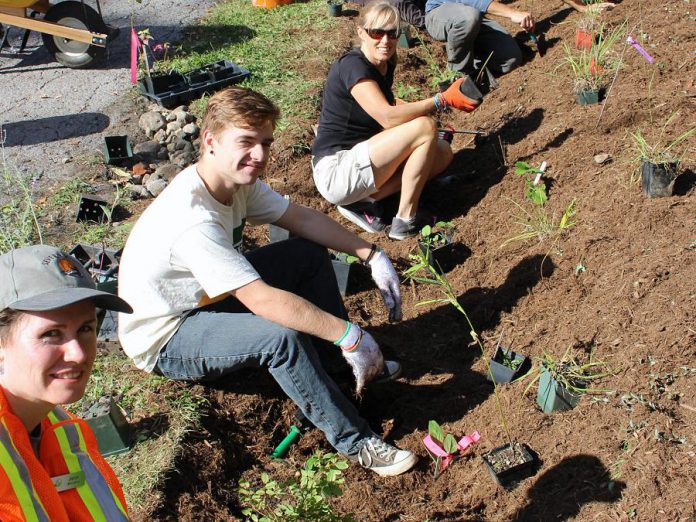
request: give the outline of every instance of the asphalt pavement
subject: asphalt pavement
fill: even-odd
[[[186,26],[203,15],[216,2],[212,0],[143,0],[141,4],[131,0],[102,0],[101,7],[105,23],[120,28],[120,34],[107,48],[107,57],[93,68],[72,69],[59,64],[42,44],[41,34],[31,33],[27,48],[22,54],[15,54],[6,47],[0,50],[0,120],[5,136],[5,156],[20,170],[53,182],[64,179],[74,173],[75,158],[92,156],[103,142],[103,136],[129,125],[136,128],[138,114],[133,114],[130,77],[130,34],[131,20],[136,29],[149,28],[156,42],[174,42],[180,39]],[[10,27],[10,41],[18,47],[24,29]],[[96,8],[95,0],[85,0],[88,5]]]

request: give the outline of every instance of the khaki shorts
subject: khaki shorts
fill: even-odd
[[[364,141],[355,145],[352,149],[340,151],[330,156],[324,156],[317,162],[312,161],[314,182],[319,192],[329,202],[336,205],[347,205],[364,199],[377,192],[368,149],[368,142]]]

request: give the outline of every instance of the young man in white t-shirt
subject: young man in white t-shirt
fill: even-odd
[[[398,475],[414,466],[416,455],[389,445],[376,436],[326,372],[320,360],[335,347],[315,346],[317,339],[335,343],[356,377],[358,391],[385,371],[385,362],[374,338],[347,319],[326,247],[355,255],[368,265],[394,322],[402,318],[398,275],[384,252],[351,233],[320,212],[289,202],[257,179],[265,172],[279,110],[262,94],[234,86],[211,97],[201,129],[201,156],[198,163],[182,171],[139,218],[126,244],[119,269],[119,295],[132,304],[134,314],[119,316],[119,336],[124,349],[139,368],[175,379],[212,381],[242,367],[265,367],[293,401],[339,452],[383,476]],[[243,255],[236,249],[241,245],[243,228],[247,220],[252,226],[272,222],[290,231],[297,238],[262,247]]]

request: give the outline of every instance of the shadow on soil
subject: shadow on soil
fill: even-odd
[[[610,503],[619,500],[627,484],[611,480],[610,473],[604,465],[596,456],[584,454],[566,458],[541,475],[529,491],[527,505],[518,511],[512,519],[513,522],[536,521],[552,521],[567,520],[578,515],[584,504],[599,502]]]
[[[696,184],[696,173],[691,170],[686,170],[677,177],[673,189],[673,194],[680,196],[686,196],[692,189]]]

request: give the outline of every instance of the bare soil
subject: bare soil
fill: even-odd
[[[495,486],[480,455],[509,441],[501,425],[483,359],[462,316],[449,305],[417,307],[417,302],[438,296],[437,289],[424,285],[403,285],[404,322],[390,325],[377,291],[370,286],[346,299],[351,318],[368,328],[382,344],[386,355],[402,361],[405,375],[396,382],[369,389],[360,402],[361,412],[385,438],[422,456],[415,470],[396,478],[381,478],[354,465],[347,470],[344,495],[335,502],[337,509],[365,521],[560,520],[694,520],[696,509],[694,490],[696,390],[696,212],[693,163],[684,166],[671,198],[647,199],[630,179],[635,167],[629,132],[637,128],[653,136],[674,110],[681,113],[667,133],[673,138],[696,123],[694,15],[687,2],[623,1],[605,18],[614,23],[624,20],[657,61],[651,66],[630,46],[622,48],[624,64],[610,90],[605,105],[578,106],[567,70],[554,72],[562,56],[562,41],[572,44],[577,14],[555,2],[528,0],[524,5],[535,13],[549,46],[543,58],[530,50],[526,64],[500,79],[500,85],[473,114],[449,113],[443,123],[462,129],[486,129],[491,135],[476,146],[467,135],[454,136],[455,161],[448,171],[460,177],[452,186],[428,188],[424,203],[440,218],[456,224],[457,263],[447,275],[491,354],[501,334],[505,346],[532,357],[547,352],[559,356],[570,346],[608,362],[615,374],[600,383],[612,393],[583,397],[575,410],[544,415],[534,403],[535,390],[523,397],[526,380],[501,387],[500,396],[512,439],[528,445],[540,460],[537,473],[510,491]],[[320,432],[311,429],[283,462],[271,461],[269,452],[288,433],[294,408],[267,374],[243,371],[234,379],[204,388],[211,405],[201,430],[189,435],[184,453],[162,484],[164,501],[148,512],[134,513],[139,520],[240,520],[242,514],[235,491],[241,476],[256,481],[262,470],[284,479],[316,449],[331,450]],[[514,162],[549,163],[544,179],[549,189],[548,209],[556,220],[570,200],[577,200],[577,223],[556,243],[531,241],[500,246],[518,232],[513,201],[523,204],[524,181],[514,174]],[[277,191],[342,219],[314,190],[308,157],[281,135],[268,179]],[[483,436],[470,456],[458,460],[436,479],[422,440],[431,418],[459,437],[478,429]],[[396,81],[427,85],[429,72],[417,49],[401,50]],[[382,237],[376,239],[403,270],[417,240],[394,242]],[[351,42],[354,19],[347,15],[335,37]],[[267,242],[266,230],[251,231],[248,243],[253,246]],[[445,62],[443,45],[424,38],[438,60]],[[326,67],[312,63],[306,74],[325,77]],[[608,153],[612,159],[601,166],[592,160],[597,153]],[[307,137],[312,121],[297,123]],[[695,139],[686,141],[693,155]]]

